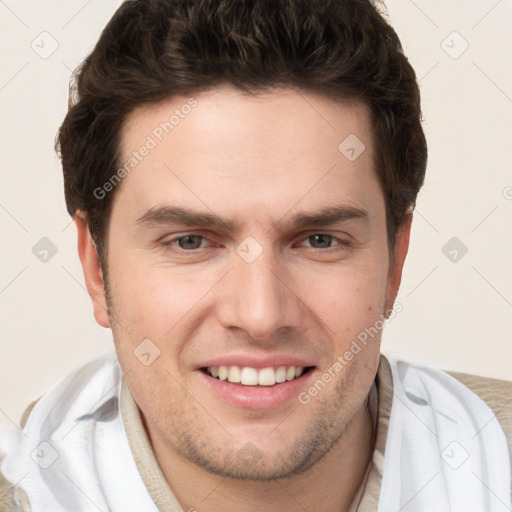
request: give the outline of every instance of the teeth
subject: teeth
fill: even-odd
[[[272,386],[278,383],[282,383],[286,381],[290,381],[301,376],[304,371],[304,367],[284,366],[263,368],[259,370],[251,367],[227,366],[221,366],[217,367],[208,367],[207,371],[212,377],[217,378],[222,381],[226,380],[232,383],[239,383],[243,385],[253,386],[257,385],[262,386]]]
[[[287,370],[286,372],[286,367],[282,366],[278,367],[275,373],[275,380],[277,383],[281,383],[286,381],[286,376]]]
[[[273,386],[275,383],[275,371],[272,367],[268,367],[260,370],[258,376],[258,384],[264,386]]]
[[[228,372],[228,378],[227,380],[232,383],[240,383],[241,379],[241,372],[239,367],[237,366],[230,366]]]
[[[220,366],[218,370],[219,372],[218,378],[222,381],[226,380],[228,377],[228,368],[225,366]],[[212,373],[210,368],[210,373]]]
[[[258,383],[258,373],[256,369],[248,367],[244,367],[242,370],[241,375],[241,383],[245,385],[257,385]]]

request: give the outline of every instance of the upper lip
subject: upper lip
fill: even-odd
[[[307,367],[316,366],[309,360],[304,358],[300,358],[295,355],[285,354],[269,354],[258,356],[251,354],[225,354],[227,355],[218,356],[204,361],[197,365],[198,369],[210,367],[229,366],[250,367],[258,369],[283,366]]]

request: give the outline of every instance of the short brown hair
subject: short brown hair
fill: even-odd
[[[371,110],[377,172],[385,194],[389,246],[393,247],[396,231],[414,205],[425,174],[427,151],[421,120],[420,94],[414,71],[404,54],[398,36],[370,0],[127,0],[122,4],[104,29],[94,49],[78,69],[70,93],[70,107],[58,134],[56,145],[62,159],[67,210],[73,217],[78,209],[86,212],[89,227],[102,263],[106,264],[106,241],[114,191],[99,200],[93,192],[114,175],[120,164],[120,140],[123,124],[128,114],[136,107],[161,101],[174,95],[191,95],[226,82],[242,90],[253,93],[280,86],[289,86],[339,99],[355,99],[363,101]]]

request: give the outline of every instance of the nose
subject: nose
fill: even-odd
[[[273,336],[281,331],[295,330],[299,328],[304,307],[301,300],[293,290],[293,280],[290,274],[270,251],[264,251],[262,255],[250,263],[238,255],[234,255],[234,267],[223,284],[222,294],[223,298],[218,302],[218,317],[223,326],[231,330],[242,330],[255,341],[264,343],[272,340]]]

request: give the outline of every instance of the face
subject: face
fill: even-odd
[[[101,307],[95,307],[99,323],[112,327],[118,357],[133,395],[142,412],[153,444],[179,458],[223,476],[264,480],[298,473],[310,467],[333,446],[362,407],[378,367],[380,334],[340,366],[333,366],[363,331],[378,322],[394,300],[403,257],[390,264],[387,241],[384,197],[375,171],[370,119],[366,107],[358,103],[342,103],[314,94],[285,89],[250,96],[224,85],[189,98],[178,96],[160,104],[137,109],[128,117],[122,141],[122,161],[133,164],[116,191],[110,222],[108,245],[109,317]]]

